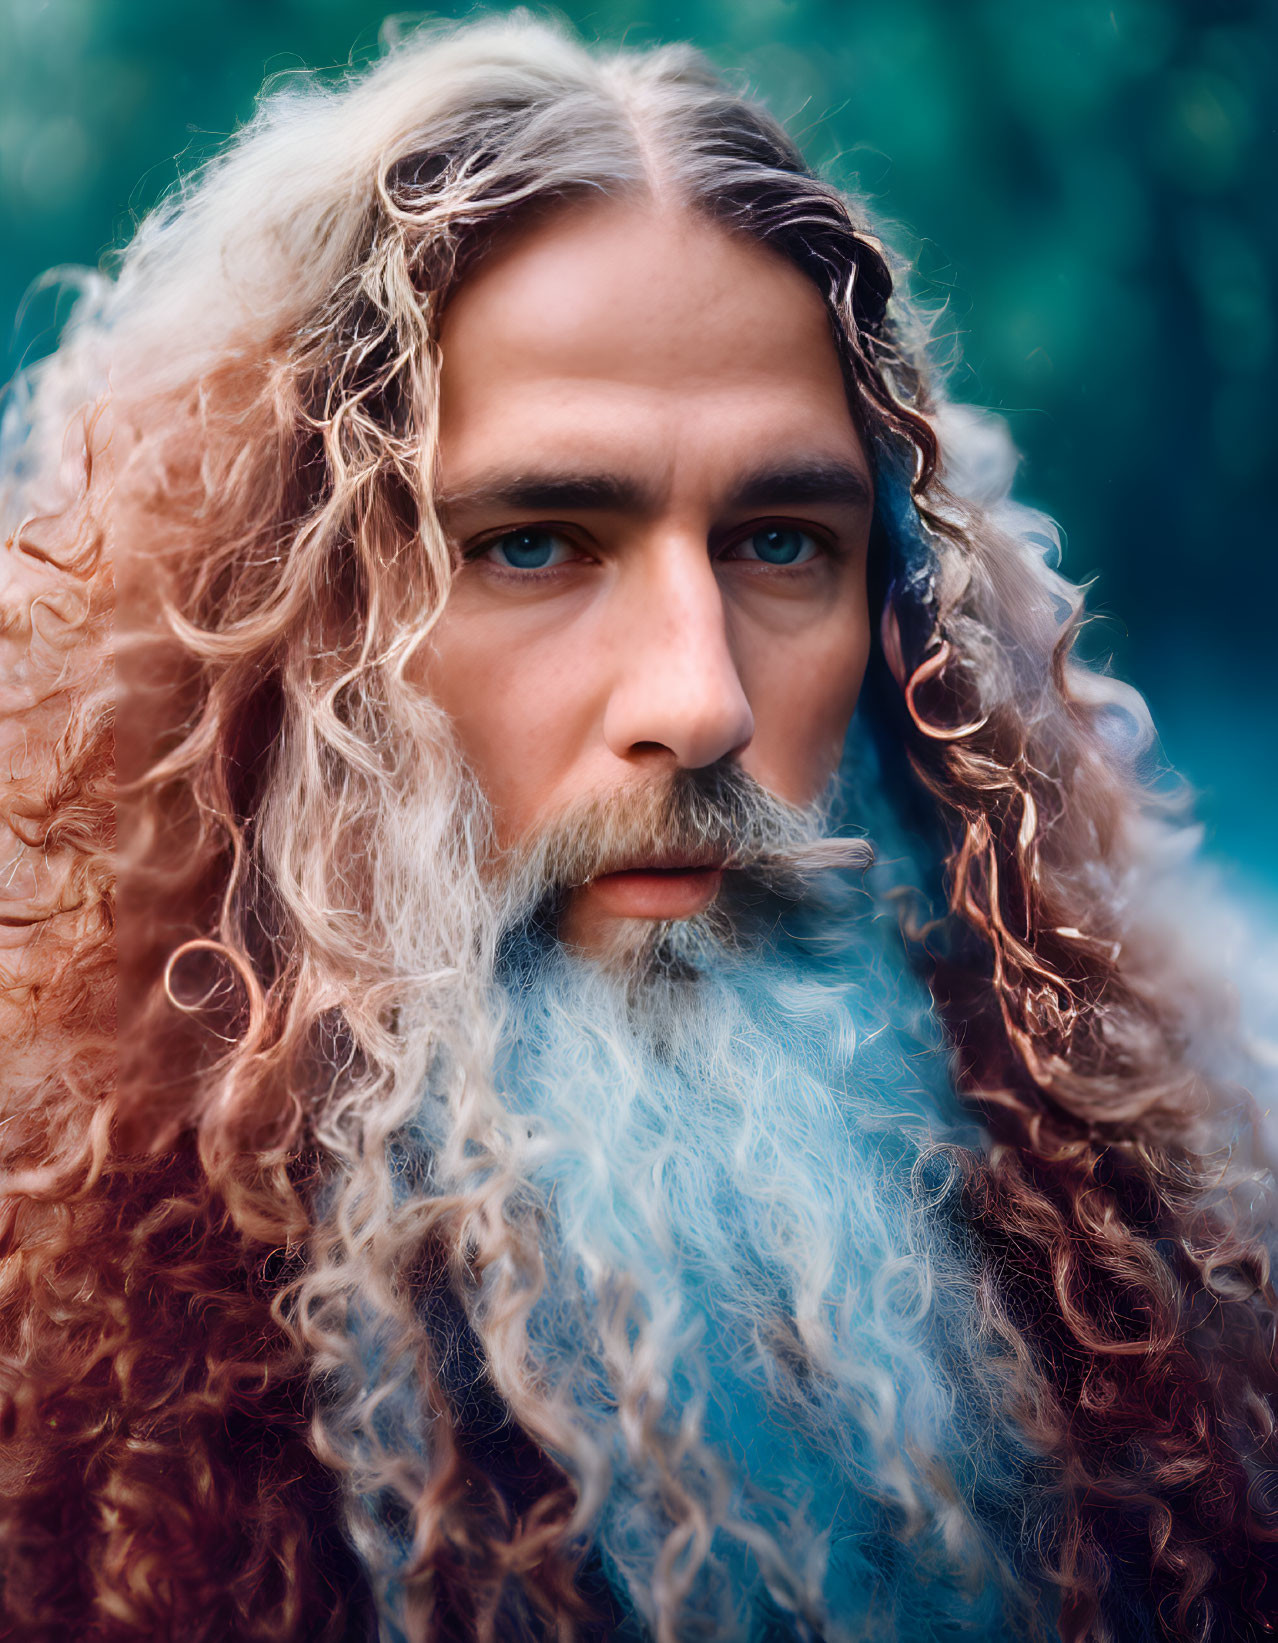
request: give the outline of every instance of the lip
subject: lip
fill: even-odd
[[[596,911],[612,917],[660,920],[690,917],[705,910],[719,893],[723,869],[715,864],[689,864],[672,862],[631,867],[600,875],[581,887],[581,893],[589,898]]]

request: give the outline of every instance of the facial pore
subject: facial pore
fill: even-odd
[[[568,206],[508,242],[463,282],[442,315],[438,509],[457,553],[457,575],[423,661],[423,683],[451,719],[461,748],[492,808],[499,847],[522,849],[568,814],[625,807],[681,774],[730,765],[785,805],[807,807],[821,796],[837,763],[870,650],[865,568],[873,496],[870,466],[853,419],[826,309],[814,286],[779,253],[703,219],[642,200]],[[600,954],[627,928],[699,916],[719,895],[730,849],[695,851],[675,837],[568,888],[559,933],[572,947]]]

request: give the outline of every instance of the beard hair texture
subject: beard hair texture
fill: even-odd
[[[581,805],[541,834],[496,876],[490,1125],[461,1146],[447,1074],[428,1077],[417,1112],[390,1142],[398,1215],[411,1216],[424,1198],[455,1195],[504,1220],[510,1251],[459,1285],[466,1330],[491,1383],[577,1489],[570,1533],[593,1542],[621,1606],[666,1638],[1002,1636],[1022,1577],[1013,1552],[1039,1531],[1035,1463],[1000,1407],[1003,1365],[987,1336],[960,1219],[962,1159],[982,1142],[959,1108],[930,996],[906,963],[894,922],[864,889],[816,884],[824,867],[870,861],[867,841],[829,836],[834,794],[807,809],[785,805],[733,768],[716,768]],[[656,926],[599,964],[571,954],[554,934],[565,891],[599,872],[661,850],[725,855],[727,892],[706,916]],[[386,1448],[415,1448],[429,1473],[431,1425],[413,1378],[394,1368],[374,1325],[359,1348]],[[414,1556],[405,1517],[384,1495],[367,1497],[363,1546],[380,1570],[388,1609],[399,1609]],[[456,1405],[471,1395],[455,1340],[436,1339],[430,1356]],[[523,1635],[513,1611],[497,1634]]]

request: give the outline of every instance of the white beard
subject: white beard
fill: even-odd
[[[498,1261],[466,1301],[492,1380],[517,1410],[532,1387],[550,1412],[553,1457],[573,1481],[612,1585],[647,1624],[683,1638],[1005,1636],[1014,1546],[1029,1542],[1039,1510],[1031,1460],[1000,1408],[1000,1385],[959,1210],[962,1149],[981,1149],[981,1136],[956,1103],[945,1042],[891,920],[859,889],[799,906],[754,950],[729,951],[709,920],[662,931],[647,969],[615,975],[565,953],[543,927],[509,938],[499,967],[504,1016],[492,1082],[502,1139],[493,1152],[458,1163],[452,1108],[431,1091],[401,1143],[423,1160],[453,1156],[456,1180],[427,1165],[437,1190],[494,1191],[539,1258],[544,1278],[523,1288]]]

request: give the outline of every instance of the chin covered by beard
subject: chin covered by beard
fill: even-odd
[[[1026,1596],[1017,1553],[1046,1531],[1035,1467],[1001,1405],[1014,1371],[988,1330],[960,1212],[964,1159],[981,1139],[959,1108],[930,998],[905,961],[895,923],[861,884],[814,882],[826,866],[870,859],[866,841],[829,839],[826,806],[797,812],[728,771],[582,810],[528,850],[507,879],[489,1008],[495,1020],[486,1120],[459,1145],[458,1101],[433,1079],[392,1146],[400,1214],[428,1195],[472,1206],[459,1233],[460,1307],[421,1320],[438,1334],[463,1327],[472,1347],[437,1338],[429,1355],[455,1404],[469,1395],[458,1365],[472,1352],[511,1413],[570,1479],[578,1497],[568,1534],[591,1542],[622,1608],[660,1639],[1000,1637]],[[555,937],[563,889],[655,843],[689,848],[709,840],[732,862],[721,904],[695,920],[656,926],[604,964],[571,953]],[[430,1457],[430,1420],[409,1416],[403,1389],[385,1404],[387,1430]],[[381,1512],[392,1592],[413,1554]]]

